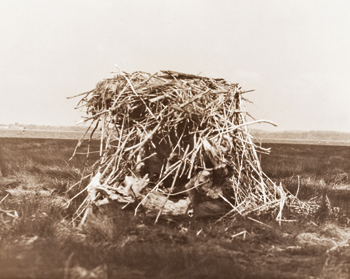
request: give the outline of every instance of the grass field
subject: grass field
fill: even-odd
[[[134,217],[133,212],[113,210],[113,206],[106,208],[106,212],[99,214],[82,229],[75,228],[70,222],[73,213],[79,205],[83,195],[66,207],[67,201],[87,185],[87,179],[72,189],[69,187],[91,171],[91,166],[98,159],[95,152],[87,161],[85,155],[78,155],[69,162],[77,140],[38,139],[32,138],[5,138],[0,138],[0,278],[313,278],[347,278],[350,268],[350,253],[347,245],[350,235],[347,203],[349,199],[350,147],[340,146],[273,144],[264,145],[272,148],[271,156],[261,155],[263,169],[275,182],[280,183],[300,198],[317,200],[321,206],[319,211],[312,216],[294,215],[286,210],[285,215],[290,221],[282,222],[281,226],[275,221],[272,214],[267,216],[253,216],[218,222],[214,219],[204,219],[181,222],[162,220],[157,224],[141,215]],[[91,149],[98,150],[98,142],[93,142]],[[79,152],[87,150],[84,144]]]

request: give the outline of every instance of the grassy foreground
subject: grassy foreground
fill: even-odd
[[[313,216],[300,216],[285,212],[287,221],[277,224],[272,215],[243,217],[219,222],[215,219],[205,219],[182,222],[162,220],[157,224],[141,215],[134,217],[133,212],[116,210],[111,205],[91,220],[83,229],[75,228],[70,222],[73,213],[79,205],[83,195],[68,207],[64,205],[68,200],[86,186],[87,180],[71,189],[70,187],[88,173],[97,157],[86,160],[84,155],[78,155],[68,162],[77,141],[69,140],[0,138],[0,278],[311,278],[347,278],[350,271],[350,252],[348,246],[350,235],[347,202],[350,197],[348,191],[350,168],[350,147],[342,147],[271,144],[272,152],[270,156],[262,156],[262,167],[272,179],[283,184],[302,199],[315,199],[321,204],[320,211]],[[94,142],[91,150],[98,150],[98,143]]]

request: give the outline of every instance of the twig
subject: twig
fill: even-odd
[[[299,192],[300,186],[300,177],[298,174],[298,186],[297,191],[295,195],[295,197],[297,197]]]
[[[70,99],[80,96],[85,95],[87,95],[93,92],[95,90],[89,90],[91,91],[81,93],[73,96],[67,97],[65,98]]]
[[[233,239],[238,236],[243,235],[243,240],[245,240],[247,231],[245,230],[241,232],[233,235],[231,237],[231,243]]]
[[[253,221],[259,224],[270,228],[272,229],[274,228],[262,222],[250,217],[247,217],[248,219]]]
[[[0,204],[9,196],[9,192],[0,202]]]

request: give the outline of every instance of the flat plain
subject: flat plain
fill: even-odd
[[[301,199],[319,204],[319,210],[312,214],[299,214],[284,209],[285,220],[279,224],[275,219],[275,211],[263,216],[238,216],[220,221],[216,219],[170,220],[161,220],[157,223],[141,215],[134,216],[133,211],[109,209],[106,213],[97,214],[96,218],[80,229],[71,224],[73,214],[84,197],[84,193],[67,205],[69,200],[87,185],[88,178],[74,186],[83,177],[90,173],[93,163],[99,158],[96,152],[88,158],[83,154],[88,145],[83,144],[74,158],[69,161],[78,139],[57,139],[28,137],[22,133],[16,137],[0,137],[0,278],[347,278],[350,267],[350,254],[348,244],[350,237],[350,216],[348,202],[350,198],[350,147],[343,146],[264,143],[271,149],[270,155],[261,154],[262,168],[272,180],[283,186]],[[99,142],[92,140],[91,151],[97,151]]]

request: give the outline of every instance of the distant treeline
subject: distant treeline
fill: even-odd
[[[56,126],[46,125],[26,124],[15,123],[13,124],[0,124],[0,129],[18,129],[33,130],[37,130],[56,131],[84,131],[88,128],[81,126]]]
[[[251,130],[252,135],[258,139],[264,139],[285,140],[298,140],[315,141],[346,142],[350,142],[350,133],[343,132],[327,131],[282,131],[274,132],[255,129]],[[12,124],[0,124],[0,130],[6,129],[21,130],[37,130],[48,131],[66,131],[85,132],[87,128],[86,126],[55,126],[47,125],[25,124],[16,123]]]
[[[251,130],[252,134],[257,138],[264,139],[281,139],[302,140],[306,140],[327,141],[350,141],[350,133],[343,132],[327,131],[287,131],[273,132],[261,130]]]

